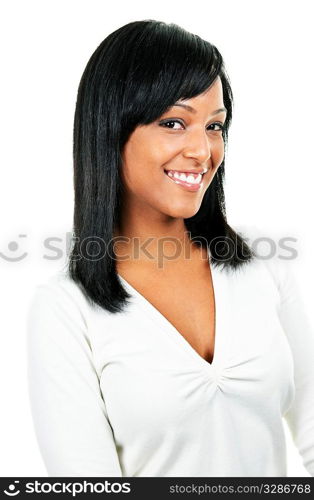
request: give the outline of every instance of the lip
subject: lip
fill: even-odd
[[[183,173],[190,174],[188,173],[195,174],[204,174],[208,172],[208,168],[204,168],[206,169],[202,169],[186,170],[179,170],[171,169],[167,170],[165,169],[163,170],[167,172],[170,171],[181,173]]]
[[[189,183],[173,177],[169,177],[166,172],[165,170],[164,173],[168,179],[176,184],[181,187],[188,191],[190,191],[194,192],[198,191],[202,188],[203,184],[203,178],[199,184],[195,184]],[[194,171],[193,171],[189,173],[198,173]],[[187,171],[179,171],[182,172],[187,173]],[[201,172],[197,172],[199,173],[203,173],[203,169]]]

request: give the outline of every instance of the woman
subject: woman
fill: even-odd
[[[37,439],[50,476],[286,476],[286,458],[283,417],[287,419],[307,470],[314,476],[314,337],[292,276],[284,266],[259,259],[244,240],[255,232],[235,230],[227,223],[224,202],[224,155],[232,113],[232,93],[221,55],[215,46],[175,25],[150,20],[129,23],[109,35],[91,56],[80,82],[74,123],[74,242],[67,269],[37,287],[29,311],[28,326],[29,388]]]

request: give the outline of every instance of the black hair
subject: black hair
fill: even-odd
[[[71,277],[82,289],[90,303],[113,313],[122,311],[130,296],[122,285],[116,270],[114,255],[114,231],[119,225],[123,194],[120,171],[122,164],[121,157],[124,146],[136,126],[153,122],[178,100],[191,98],[205,92],[219,76],[222,84],[224,104],[228,112],[222,134],[226,148],[232,113],[233,94],[221,54],[214,45],[176,25],[153,20],[129,22],[106,37],[91,56],[84,71],[79,85],[74,120],[74,188],[75,198],[74,209],[73,246],[69,255],[68,271]],[[234,270],[253,259],[254,253],[236,231],[227,224],[223,185],[225,173],[223,160],[203,198],[199,211],[190,218],[184,219],[186,228],[197,245],[209,245],[213,266],[222,266]]]

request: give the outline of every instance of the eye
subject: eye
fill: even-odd
[[[178,120],[170,119],[172,120],[165,120],[159,123],[159,125],[170,129],[173,130],[179,130],[181,129],[174,126],[175,125],[181,125],[182,128],[184,126],[182,122]]]
[[[208,130],[221,131],[224,129],[224,123],[218,122],[216,122],[212,124],[207,127]],[[214,127],[217,126],[220,128],[213,130],[215,129],[210,129],[210,127]]]
[[[181,121],[177,119],[169,119],[160,122],[159,125],[167,128],[173,130],[180,130],[184,127],[184,123]],[[210,124],[207,128],[207,130],[218,131],[222,131],[224,128],[224,123],[218,122],[214,122],[216,123]],[[210,127],[219,127],[215,129]]]

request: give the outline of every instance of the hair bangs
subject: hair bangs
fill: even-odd
[[[128,71],[124,76],[127,83],[124,93],[122,111],[122,123],[126,141],[130,132],[138,125],[151,123],[159,117],[178,100],[192,98],[207,90],[220,74],[222,63],[222,58],[215,46],[195,35],[187,32],[180,27],[174,24],[167,25],[161,22],[144,26],[142,32],[136,41],[133,40],[132,51],[132,59],[128,61]]]

